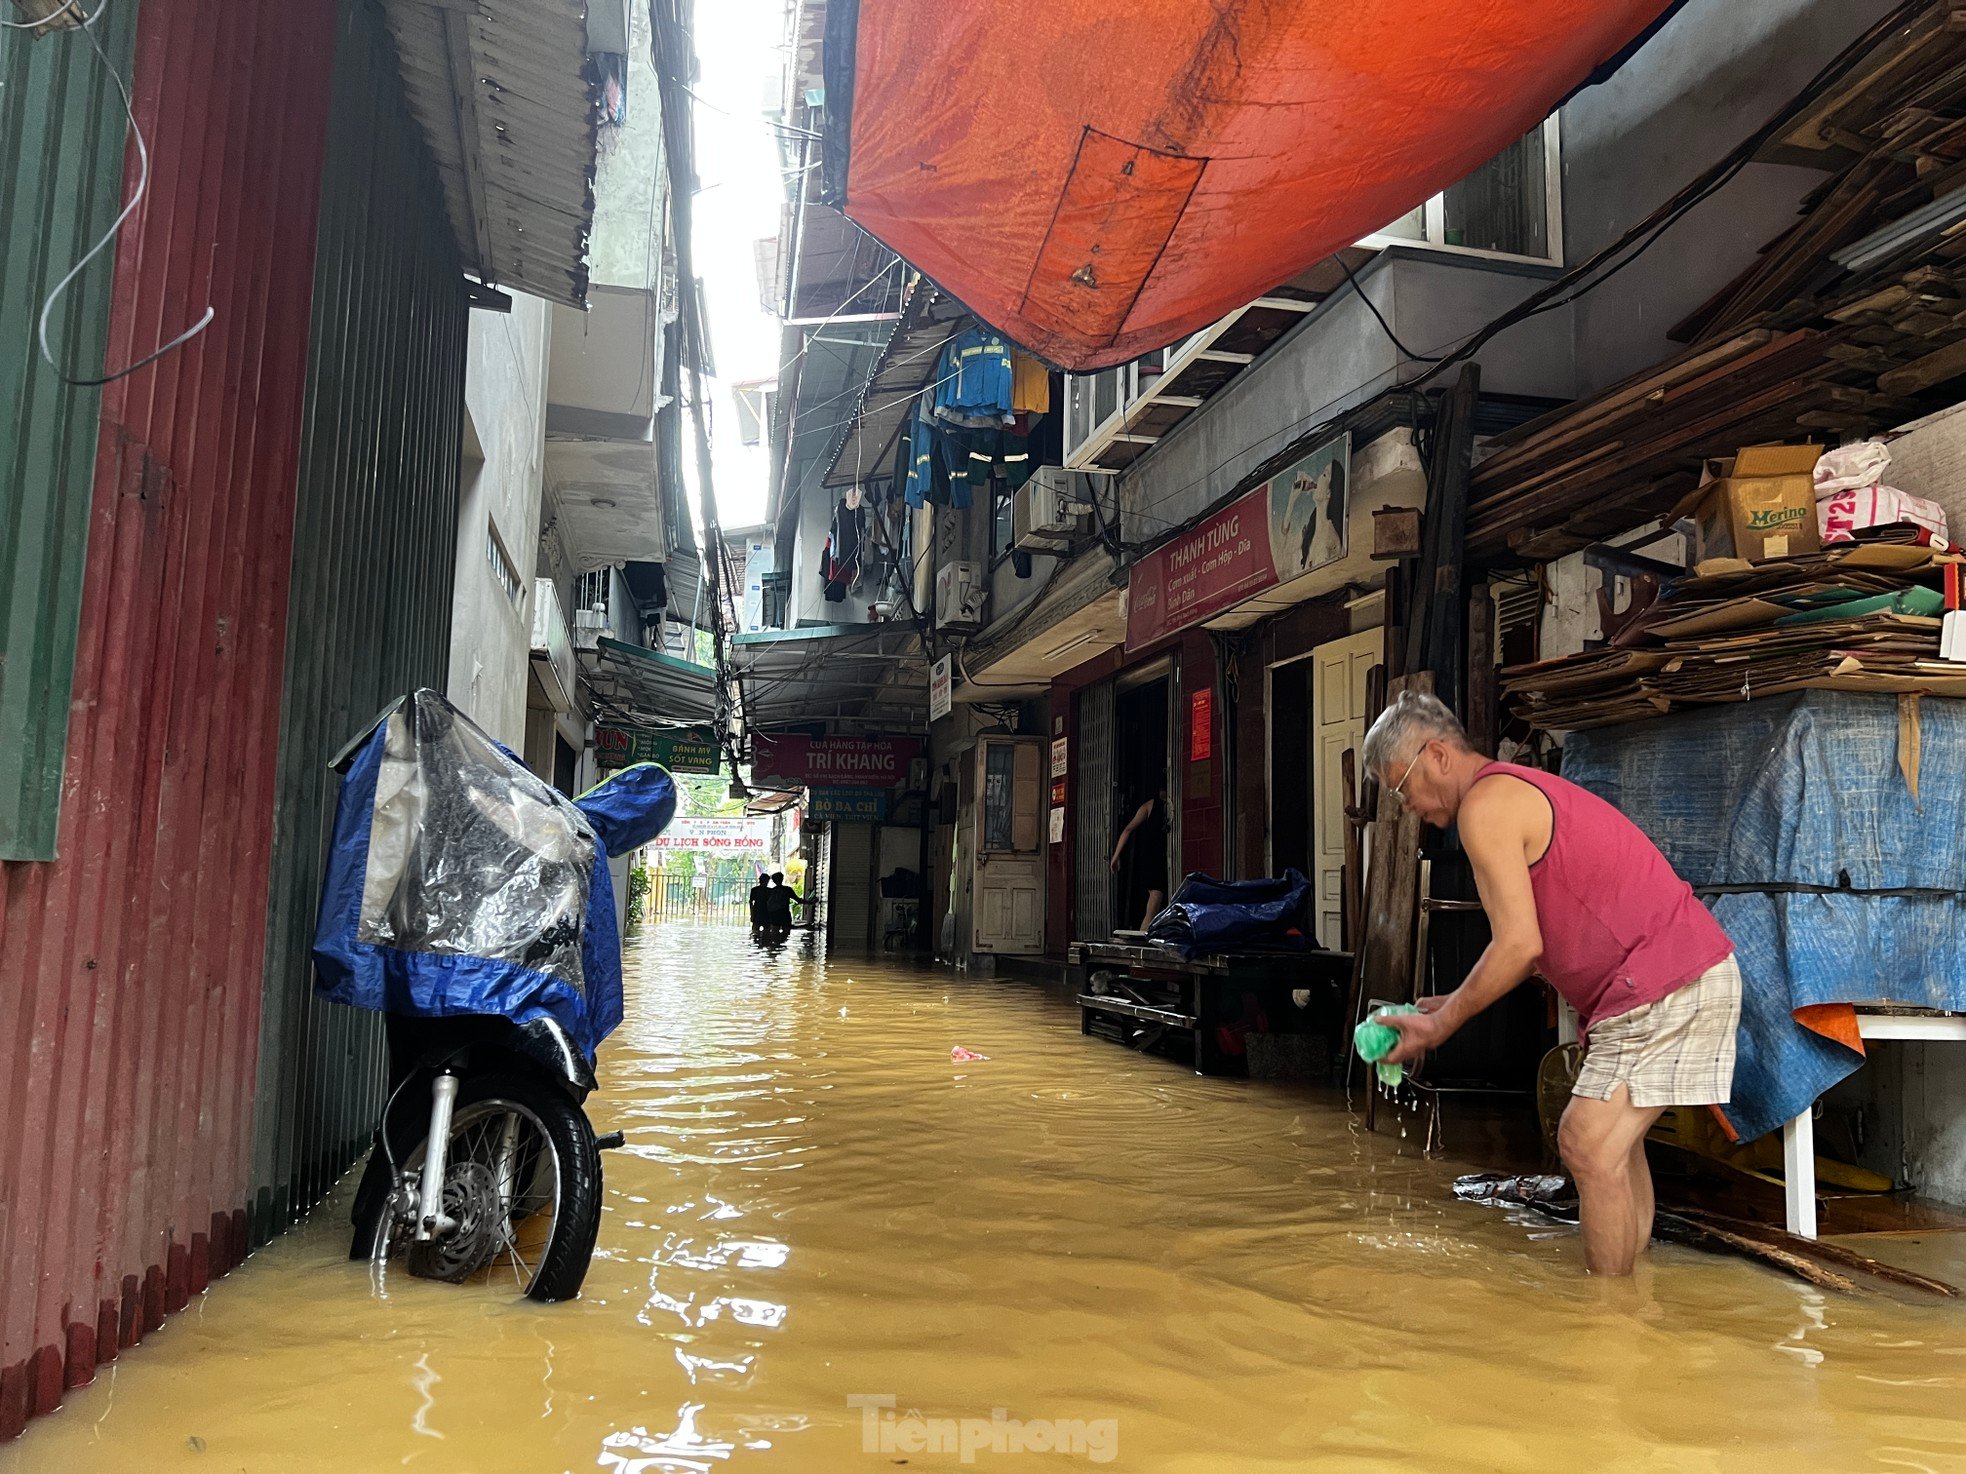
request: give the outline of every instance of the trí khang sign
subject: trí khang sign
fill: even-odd
[[[1141,558],[1129,572],[1126,648],[1136,649],[1228,610],[1248,598],[1345,557],[1348,550],[1349,436],[1342,436],[1306,456],[1189,530]]]
[[[919,738],[814,737],[798,734],[757,734],[752,738],[752,772],[754,781],[811,787],[899,787],[908,780],[911,762],[922,752]]]

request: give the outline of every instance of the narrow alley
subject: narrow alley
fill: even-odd
[[[955,1468],[963,1455],[932,1452],[937,1420],[977,1420],[976,1467],[1488,1472],[1492,1470],[1955,1469],[1966,1467],[1966,1427],[1945,1411],[1966,1388],[1966,1326],[1955,1311],[1883,1295],[1831,1296],[1738,1262],[1662,1246],[1657,1269],[1629,1283],[1587,1280],[1571,1232],[1450,1199],[1456,1159],[1426,1159],[1393,1129],[1368,1136],[1335,1096],[1301,1087],[1198,1077],[1181,1065],[1080,1036],[1069,998],[1032,985],[826,954],[807,934],[767,951],[740,928],[676,922],[629,936],[627,1020],[602,1054],[596,1129],[623,1129],[627,1146],[606,1156],[606,1211],[595,1263],[579,1301],[553,1306],[392,1275],[378,1295],[365,1265],[347,1262],[344,1192],[0,1453],[1,1470],[480,1471]],[[1005,1424],[1082,1440],[1065,1454],[1015,1458],[986,1440],[998,1409]],[[952,1063],[957,1044],[989,1058]]]

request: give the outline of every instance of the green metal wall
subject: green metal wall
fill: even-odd
[[[22,30],[0,30],[0,859],[53,859],[100,410],[99,391],[68,388],[47,368],[35,347],[38,317],[48,292],[104,232],[120,208],[127,120],[114,82],[79,30],[32,38]],[[107,334],[114,250],[107,250],[65,294],[50,320],[50,346],[73,376],[92,377],[102,363]],[[128,76],[137,19],[137,0],[111,0],[95,37],[116,67]]]
[[[422,684],[442,689],[446,679],[461,455],[467,319],[464,284],[435,169],[405,106],[392,47],[372,4],[342,0],[317,257],[310,363],[296,521],[252,1170],[254,1243],[276,1235],[314,1205],[366,1144],[382,1103],[384,1060],[379,1017],[320,1002],[313,994],[309,950],[339,779],[327,769],[331,756],[394,695]]]

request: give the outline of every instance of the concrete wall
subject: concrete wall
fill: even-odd
[[[1754,130],[1805,86],[1829,59],[1891,7],[1890,0],[1693,0],[1611,81],[1583,92],[1560,114],[1566,261],[1577,264],[1619,236]],[[1815,170],[1753,163],[1629,266],[1574,307],[1580,392],[1593,392],[1667,356],[1678,347],[1664,336],[1672,325],[1746,267],[1763,245],[1792,220],[1802,196],[1824,178]]]
[[[1131,540],[1152,541],[1189,522],[1295,437],[1425,369],[1400,355],[1357,294],[1347,290],[1330,300],[1151,450],[1121,480],[1120,500],[1126,535]],[[1417,353],[1434,354],[1458,342],[1549,280],[1550,271],[1398,250],[1383,252],[1361,276],[1364,291],[1403,342]],[[1567,314],[1561,310],[1532,320],[1497,340],[1480,354],[1485,391],[1567,399],[1575,385]]]
[[[596,212],[591,241],[591,280],[595,285],[655,290],[661,284],[663,227],[667,209],[667,164],[661,120],[659,82],[652,63],[650,10],[646,4],[629,6],[631,32],[627,66],[627,114],[622,126],[604,125],[599,131],[595,184]]]
[[[478,311],[471,313],[466,381],[467,449],[460,498],[448,690],[449,698],[499,740],[516,750],[524,749],[534,573],[541,520],[549,303],[515,292],[511,314]],[[494,530],[517,578],[519,593],[516,602],[499,583],[487,555],[487,528]]]

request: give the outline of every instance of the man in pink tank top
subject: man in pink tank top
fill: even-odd
[[[1721,1104],[1730,1098],[1741,983],[1731,944],[1717,922],[1638,827],[1597,795],[1540,770],[1493,762],[1475,752],[1454,715],[1434,697],[1409,692],[1397,698],[1375,722],[1364,743],[1365,764],[1414,813],[1440,829],[1458,823],[1493,938],[1460,987],[1447,996],[1416,1000],[1424,1012],[1385,1020],[1403,1035],[1389,1062],[1414,1062],[1530,975],[1540,975],[1578,1010],[1585,1030],[1586,1056],[1558,1133],[1560,1152],[1578,1187],[1586,1267],[1595,1275],[1626,1275],[1652,1235],[1653,1190],[1643,1144],[1646,1134],[1667,1106]]]

